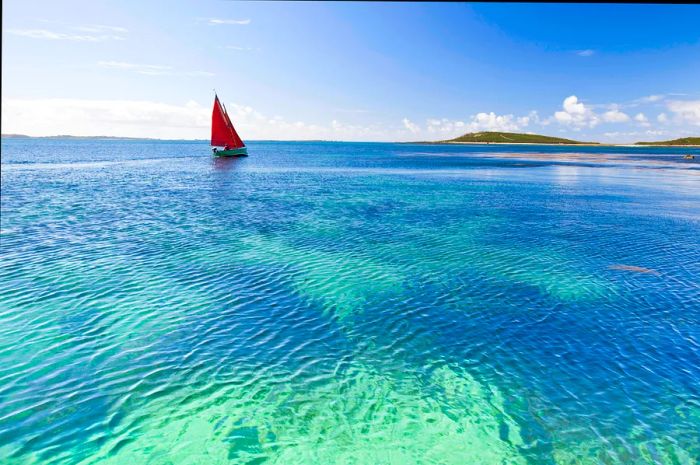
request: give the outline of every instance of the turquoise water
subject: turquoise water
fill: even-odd
[[[700,454],[700,164],[680,157],[697,149],[508,146],[443,146],[395,144],[252,142],[246,159],[211,159],[207,143],[94,140],[3,140],[0,294],[0,464],[695,464]]]

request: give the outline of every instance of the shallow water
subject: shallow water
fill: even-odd
[[[692,464],[700,457],[700,166],[680,156],[698,149],[579,147],[568,147],[252,142],[246,159],[211,159],[206,143],[93,140],[3,140],[0,294],[0,463],[9,464],[471,464]]]

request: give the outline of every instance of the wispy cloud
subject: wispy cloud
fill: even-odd
[[[238,51],[259,51],[260,49],[258,48],[233,45],[228,45],[223,47],[226,49]]]
[[[352,108],[335,108],[334,111],[339,113],[356,114],[363,114],[370,113],[370,111],[365,109],[359,108],[356,109]]]
[[[124,28],[125,27],[102,25],[88,25],[84,26],[78,26],[73,28],[73,29],[84,32],[95,33],[108,32],[121,33],[123,34],[128,32],[128,29]]]
[[[191,77],[212,77],[216,75],[215,73],[206,71],[180,71],[172,74],[177,75]]]
[[[202,18],[198,19],[205,22],[210,25],[247,25],[251,23],[251,19],[234,19],[212,18]]]
[[[654,137],[664,135],[670,133],[668,131],[660,130],[648,130],[644,131],[622,131],[606,132],[602,135],[607,138],[616,140],[625,139],[633,141],[637,140],[638,141],[640,137],[647,137],[652,136]]]
[[[410,133],[415,134],[419,133],[421,130],[419,126],[407,118],[403,118],[402,121],[403,126],[407,129]]]
[[[595,51],[591,49],[583,49],[585,50],[580,50],[576,52],[577,55],[583,57],[589,57],[594,55],[595,53]]]
[[[60,40],[86,42],[96,42],[108,40],[126,40],[122,35],[108,34],[102,34],[98,35],[92,34],[78,34],[74,33],[58,32],[45,29],[9,29],[7,32],[14,35],[35,39],[50,40]]]
[[[182,71],[174,69],[172,66],[163,65],[143,64],[115,61],[100,61],[96,64],[102,68],[124,70],[131,71],[142,75],[161,76],[178,76],[201,77],[207,77],[214,76],[214,73],[203,71]]]
[[[644,96],[623,102],[617,103],[591,104],[589,108],[597,109],[601,108],[610,109],[627,109],[636,108],[642,106],[667,106],[670,101],[689,97],[689,94],[681,93],[661,93],[657,94],[652,94]]]
[[[139,64],[125,62],[111,61],[98,61],[98,66],[105,68],[129,70],[145,74],[149,74],[153,72],[160,72],[169,71],[173,67],[161,65]]]
[[[315,139],[336,140],[397,140],[407,134],[406,126],[398,127],[387,127],[383,125],[348,124],[335,118],[328,123],[307,122],[296,120],[289,121],[280,115],[269,117],[247,105],[242,105],[231,102],[227,106],[234,123],[241,134],[254,139],[311,140]],[[414,140],[415,136],[408,138]]]
[[[668,110],[674,114],[677,121],[683,123],[688,123],[695,126],[700,126],[700,100],[673,100],[668,102],[667,106]]]
[[[664,99],[666,95],[662,94],[656,94],[654,95],[644,96],[637,100],[640,103],[652,103],[660,101]]]

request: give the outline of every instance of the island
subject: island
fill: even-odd
[[[477,132],[475,133],[468,133],[453,139],[435,142],[433,143],[460,144],[528,144],[583,145],[600,145],[595,142],[583,142],[563,138],[533,134],[520,133],[498,132]]]
[[[647,142],[638,142],[634,145],[641,145],[664,146],[700,146],[700,137],[686,137],[677,139],[665,141]]]

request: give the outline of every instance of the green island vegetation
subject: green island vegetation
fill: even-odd
[[[510,143],[515,144],[519,143],[538,144],[560,144],[569,145],[592,144],[598,144],[594,142],[583,142],[562,138],[533,134],[501,132],[479,132],[475,133],[469,133],[450,140],[442,141],[438,143]]]
[[[686,137],[677,139],[665,141],[647,142],[636,142],[635,145],[644,145],[667,146],[700,146],[700,137]]]

